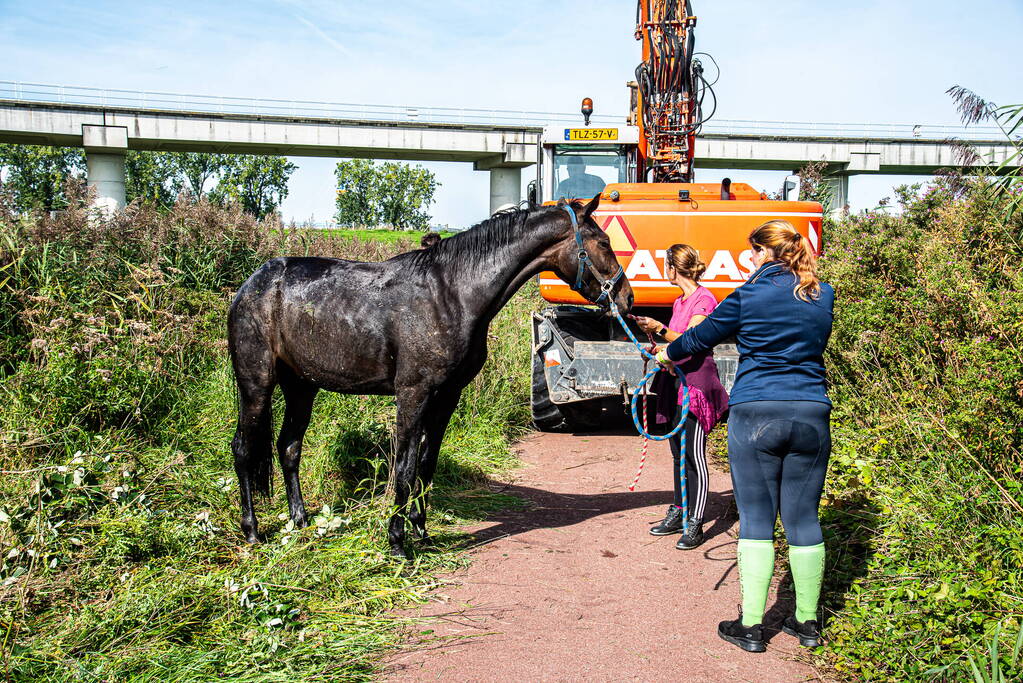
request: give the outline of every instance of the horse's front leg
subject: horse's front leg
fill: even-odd
[[[419,470],[413,494],[413,501],[409,511],[409,518],[415,534],[424,541],[428,541],[426,525],[428,494],[436,468],[443,437],[460,397],[461,389],[450,388],[441,390],[428,404],[424,413],[424,439],[419,455]]]
[[[418,473],[420,443],[423,437],[423,420],[426,401],[429,392],[420,387],[411,387],[397,391],[397,415],[393,479],[395,491],[394,511],[389,521],[388,536],[391,553],[395,556],[408,559],[404,546],[406,534],[405,523],[408,516],[409,499],[413,492]]]

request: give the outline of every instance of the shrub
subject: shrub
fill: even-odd
[[[827,358],[834,402],[835,447],[823,515],[830,537],[830,644],[823,656],[834,669],[851,679],[905,681],[937,676],[957,681],[972,675],[967,658],[1005,630],[1005,651],[1009,651],[1009,634],[1018,632],[1023,612],[1018,596],[1023,588],[1023,362],[1023,274],[1017,224],[1004,224],[1002,207],[977,182],[960,189],[940,182],[921,192],[920,186],[900,190],[902,214],[852,216],[831,227],[822,264],[823,277],[837,288],[835,327]]]

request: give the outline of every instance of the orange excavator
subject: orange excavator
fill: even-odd
[[[798,201],[798,177],[789,176],[775,199],[745,183],[733,183],[727,178],[715,183],[694,183],[695,146],[703,125],[715,112],[714,82],[707,79],[702,58],[713,59],[696,51],[695,31],[697,20],[689,0],[638,0],[636,38],[642,42],[642,61],[637,68],[635,82],[629,83],[631,108],[624,126],[591,126],[592,100],[582,101],[583,126],[546,128],[543,133],[537,179],[530,192],[536,201],[553,202],[561,198],[587,200],[599,193],[602,200],[593,217],[609,237],[635,293],[634,311],[667,323],[679,289],[666,280],[664,260],[667,249],[678,242],[694,246],[708,267],[701,282],[720,300],[744,282],[754,269],[747,239],[752,229],[775,217],[791,222],[820,253],[823,210],[819,203]],[[540,430],[592,428],[600,424],[609,408],[617,409],[643,376],[643,361],[615,321],[592,307],[551,271],[539,274],[540,295],[552,305],[533,315],[532,409],[534,422]],[[725,387],[730,388],[737,362],[734,346],[725,344],[714,351]]]

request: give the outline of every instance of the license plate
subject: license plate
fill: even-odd
[[[610,140],[618,140],[618,128],[585,128],[577,129],[565,129],[565,140],[572,141],[585,140],[589,141]]]

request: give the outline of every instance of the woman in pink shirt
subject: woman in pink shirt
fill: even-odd
[[[674,487],[674,503],[669,508],[665,518],[649,531],[655,535],[666,535],[682,531],[683,521],[680,467],[684,449],[688,501],[690,513],[689,528],[675,546],[679,549],[694,549],[704,542],[702,526],[709,484],[706,456],[706,436],[727,410],[728,396],[720,381],[712,353],[707,351],[676,362],[678,388],[683,377],[689,388],[690,405],[684,431],[685,445],[683,450],[681,433],[669,439],[673,457]],[[637,316],[636,321],[645,331],[663,336],[670,343],[686,330],[702,322],[718,304],[710,291],[697,283],[707,268],[693,247],[683,244],[675,244],[666,253],[666,276],[683,291],[673,304],[673,314],[667,327],[655,319]]]

